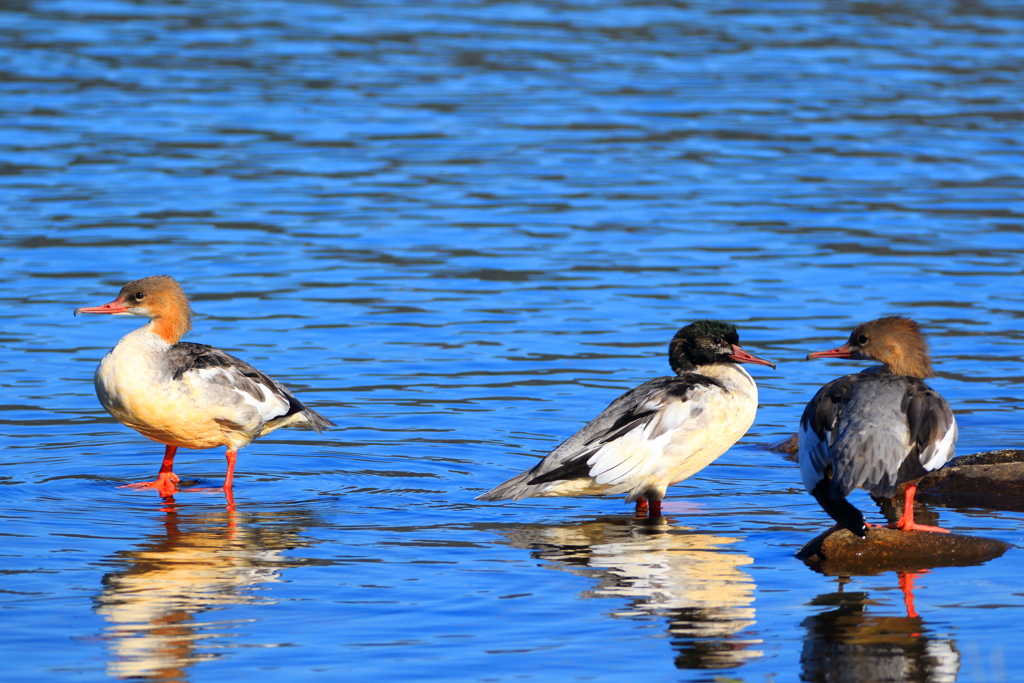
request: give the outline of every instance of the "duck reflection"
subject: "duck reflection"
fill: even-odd
[[[106,672],[112,677],[167,681],[187,681],[187,668],[199,661],[214,658],[225,645],[216,641],[231,634],[240,621],[201,619],[201,614],[234,605],[272,602],[255,592],[257,586],[279,581],[280,570],[297,565],[295,560],[281,557],[282,551],[305,544],[297,537],[303,526],[295,514],[250,516],[237,513],[232,506],[204,516],[181,516],[171,507],[165,509],[164,527],[136,549],[119,552],[107,562],[119,567],[103,577],[103,591],[96,599],[95,611],[109,622],[104,634],[113,655]]]
[[[752,563],[750,556],[722,551],[737,539],[692,533],[686,527],[672,527],[668,518],[638,519],[616,517],[569,525],[526,527],[503,533],[513,546],[534,551],[532,556],[554,563],[553,567],[598,579],[598,586],[582,594],[586,598],[623,598],[629,606],[613,611],[616,617],[667,617],[673,646],[677,652],[676,667],[686,669],[715,669],[737,667],[763,653],[755,647],[762,642],[740,634],[755,623],[753,579],[739,567]]]
[[[878,603],[871,600],[866,592],[844,592],[843,587],[847,579],[841,579],[838,592],[821,595],[809,604],[834,608],[804,619],[803,625],[807,630],[801,655],[802,681],[837,683],[949,683],[956,681],[960,666],[960,654],[951,639],[932,637],[913,607],[913,579],[921,574],[899,574],[899,585],[903,591],[907,617],[879,616],[871,611]]]

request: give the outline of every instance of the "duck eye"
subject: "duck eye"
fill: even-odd
[[[866,335],[862,334],[857,338],[857,342],[859,345],[863,345],[868,342],[868,338]]]
[[[712,340],[715,345],[722,345],[723,341],[721,337],[720,337],[715,336]]]
[[[143,300],[144,296],[144,292],[140,292],[135,293],[134,297],[136,301],[140,301]]]

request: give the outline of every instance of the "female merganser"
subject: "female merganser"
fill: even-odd
[[[202,449],[225,445],[228,465],[223,489],[230,494],[237,451],[259,437],[284,426],[308,426],[319,432],[335,424],[301,403],[282,385],[241,360],[211,346],[179,341],[191,328],[191,311],[187,297],[174,279],[167,276],[152,276],[124,284],[116,300],[102,306],[79,308],[74,312],[120,315],[136,315],[150,317],[150,323],[128,334],[103,358],[95,374],[95,388],[101,404],[115,418],[149,438],[165,445],[165,455],[157,480],[128,485],[140,488],[156,488],[163,497],[176,493],[179,478],[171,471],[176,448]]]
[[[900,316],[887,316],[856,326],[846,344],[835,349],[808,354],[807,359],[840,358],[881,361],[883,365],[842,377],[823,386],[806,406],[800,422],[799,458],[804,485],[831,517],[855,534],[866,538],[866,524],[862,514],[844,498],[855,488],[865,488],[878,498],[892,498],[902,483],[911,482],[906,490],[903,516],[892,528],[908,530],[947,531],[940,528],[916,524],[912,518],[916,481],[928,472],[941,468],[954,454],[958,427],[948,403],[922,380],[934,376],[925,339],[914,321]]]
[[[527,471],[477,497],[481,500],[519,500],[525,497],[541,497],[627,494],[626,503],[635,502],[638,514],[648,510],[653,517],[659,516],[667,487],[688,478],[715,460],[746,433],[753,421],[757,406],[757,388],[751,376],[738,363],[750,363],[775,367],[773,363],[748,354],[739,345],[739,338],[734,325],[719,321],[701,320],[680,329],[669,345],[669,362],[676,375],[656,378],[630,390],[611,403],[601,414]]]

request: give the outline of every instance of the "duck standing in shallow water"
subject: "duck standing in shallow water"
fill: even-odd
[[[319,432],[333,423],[300,402],[288,390],[247,363],[211,346],[179,341],[191,328],[191,310],[185,294],[173,277],[152,276],[127,283],[114,301],[102,306],[79,308],[74,314],[85,313],[146,316],[151,322],[125,336],[102,360],[95,374],[96,393],[102,405],[117,420],[165,446],[164,460],[156,481],[128,485],[140,488],[155,488],[163,497],[176,493],[178,478],[171,469],[177,448],[202,449],[225,445],[228,465],[223,489],[230,494],[237,451],[255,439],[283,426],[308,426]]]
[[[877,498],[892,498],[902,483],[913,482],[906,488],[903,516],[892,528],[907,530],[947,531],[913,522],[913,505],[917,480],[929,472],[940,468],[954,455],[958,427],[948,403],[922,380],[934,376],[925,339],[914,321],[900,316],[887,316],[856,326],[846,344],[835,349],[808,354],[807,359],[832,358],[881,361],[882,365],[843,377],[824,385],[806,406],[800,422],[799,459],[804,486],[832,518],[858,536],[867,537],[864,515],[845,499],[854,488],[864,488]]]
[[[659,516],[667,487],[688,478],[715,460],[749,430],[757,409],[757,389],[752,377],[738,364],[749,363],[776,367],[773,363],[748,354],[739,345],[739,338],[734,325],[719,321],[701,320],[680,329],[669,345],[669,362],[677,376],[655,378],[621,395],[597,417],[526,472],[505,482],[477,499],[486,501],[542,497],[626,494],[626,503],[636,502],[636,512]]]

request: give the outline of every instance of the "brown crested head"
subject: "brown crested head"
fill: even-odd
[[[191,310],[187,297],[177,282],[169,276],[152,276],[132,281],[124,285],[116,299],[102,306],[79,308],[74,313],[96,313],[120,315],[139,315],[149,317],[153,322],[153,331],[170,344],[177,343],[191,328]]]
[[[837,349],[809,354],[807,358],[847,358],[865,360],[877,360],[883,364],[883,371],[887,373],[922,378],[934,376],[927,343],[917,323],[906,317],[896,315],[882,317],[859,325],[853,330],[847,343]]]

